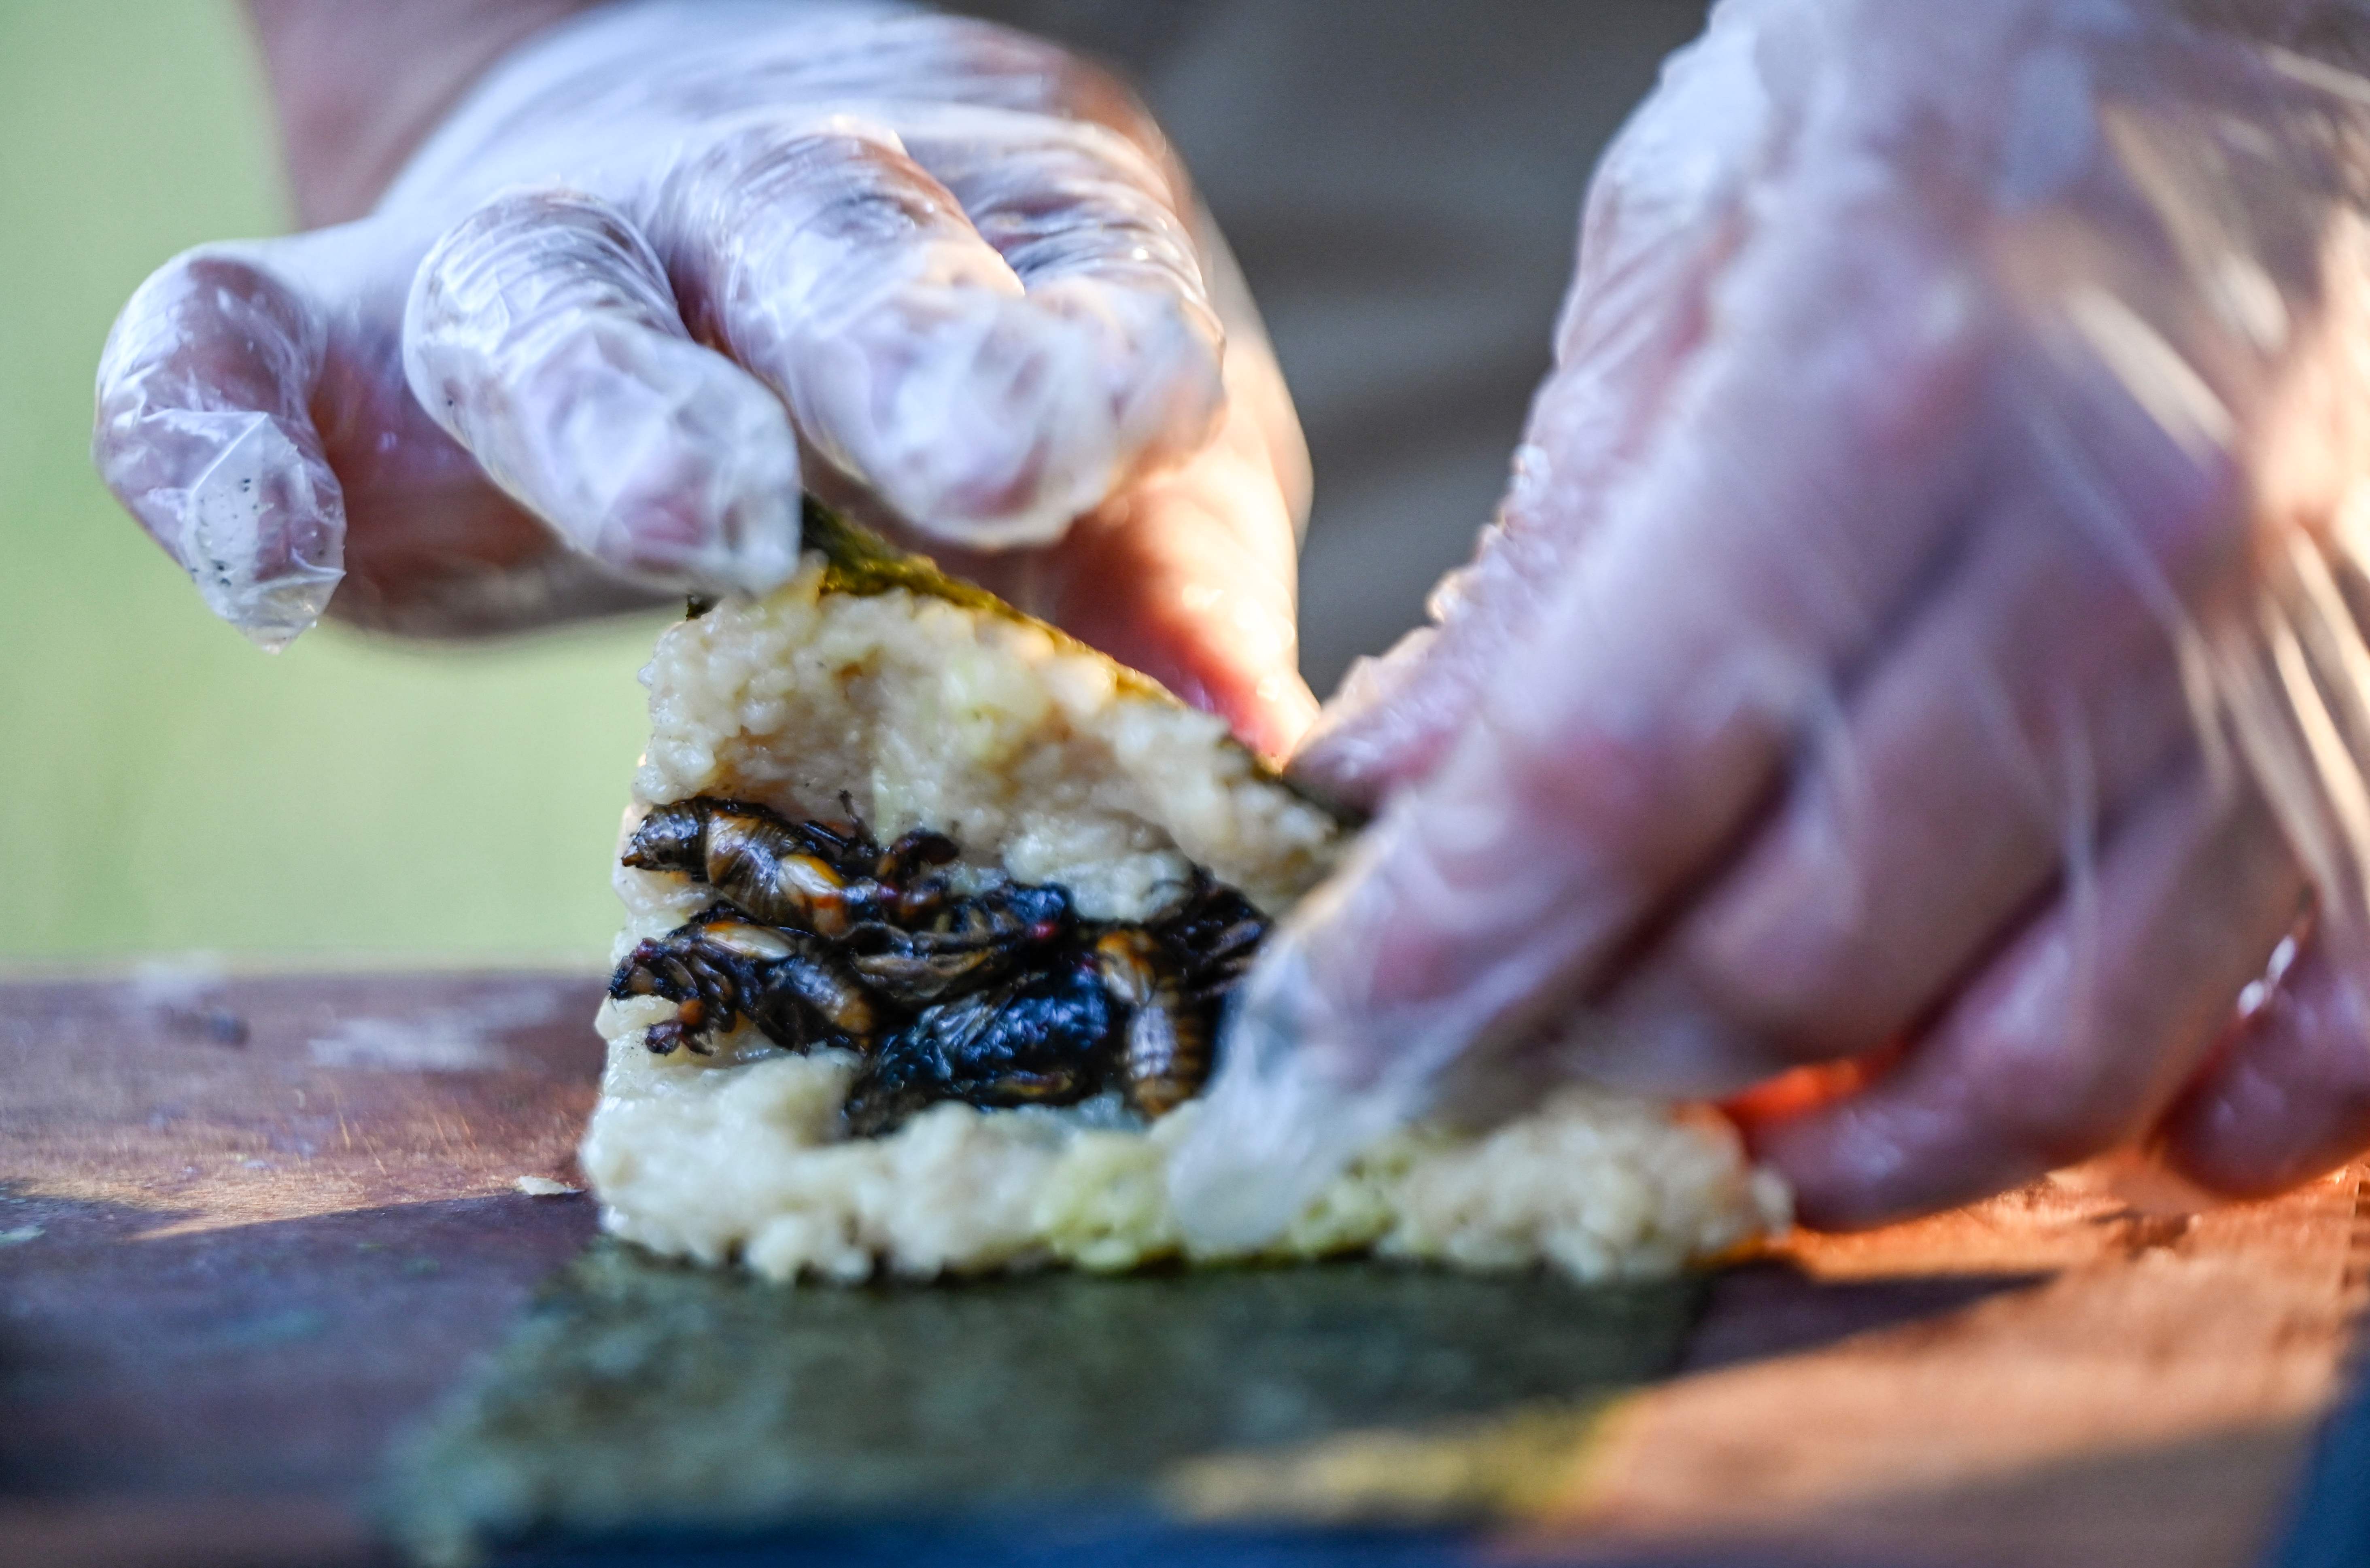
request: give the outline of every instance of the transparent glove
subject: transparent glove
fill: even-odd
[[[2277,1187],[2370,1144],[2370,1020],[2359,999],[2370,818],[2370,84],[2341,65],[2370,14],[2341,6],[2240,6],[2238,21],[2199,22],[2156,0],[1728,0],[1607,157],[1585,213],[1580,267],[1500,521],[1435,602],[1435,626],[1355,677],[1296,764],[1312,784],[1381,809],[1353,862],[1282,932],[1230,1021],[1219,1083],[1174,1176],[1186,1221],[1212,1242],[1261,1237],[1361,1145],[1410,1116],[1510,1101],[1549,1076],[1676,1096],[1725,1097],[1806,1064],[1844,1063],[1827,1092],[1752,1129],[1815,1224],[1870,1224],[1992,1193],[2105,1148],[2154,1135],[2176,1167],[2226,1191]],[[2272,986],[2266,965],[2300,931],[2305,954]]]
[[[707,2],[604,6],[509,52],[429,136],[367,218],[284,239],[202,247],[168,263],[127,304],[103,356],[95,452],[105,479],[224,617],[265,647],[282,647],[327,611],[371,626],[438,635],[513,628],[688,591],[763,590],[794,568],[801,483],[881,520],[1232,719],[1256,742],[1284,748],[1315,710],[1297,677],[1293,625],[1294,512],[1305,505],[1306,453],[1254,312],[1156,128],[1111,80],[1046,44],[987,26],[879,4]]]

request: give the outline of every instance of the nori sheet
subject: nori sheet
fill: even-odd
[[[380,1504],[389,1531],[425,1562],[468,1562],[489,1544],[550,1536],[584,1539],[653,1529],[731,1530],[870,1519],[1000,1519],[1159,1507],[1164,1482],[1190,1460],[1298,1448],[1336,1434],[1409,1431],[1549,1409],[1583,1413],[1609,1394],[1670,1369],[1698,1299],[1694,1281],[1590,1288],[1547,1273],[1475,1276],[1369,1262],[1103,1276],[1058,1272],[932,1286],[780,1287],[739,1272],[678,1265],[605,1240],[549,1282],[486,1366],[395,1453]]]

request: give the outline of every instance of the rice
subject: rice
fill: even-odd
[[[921,826],[955,836],[968,864],[1065,887],[1088,921],[1144,921],[1175,897],[1198,864],[1276,914],[1321,879],[1347,841],[1340,823],[1270,774],[1212,718],[1056,633],[966,592],[947,595],[913,575],[849,590],[849,576],[816,552],[795,580],[762,601],[722,605],[667,630],[647,670],[653,735],[635,783],[636,809],[704,795],[755,801],[797,818],[840,815],[842,795],[885,839]],[[601,1099],[581,1153],[609,1230],[661,1253],[787,1278],[932,1277],[1055,1264],[1120,1271],[1159,1260],[1226,1261],[1189,1248],[1168,1201],[1166,1160],[1200,1106],[1190,1104],[1146,1128],[1110,1106],[1012,1112],[939,1104],[882,1139],[844,1139],[837,1118],[857,1064],[845,1051],[791,1055],[744,1026],[707,1057],[651,1055],[641,1037],[673,1004],[639,997],[604,1004],[597,1023],[610,1047]],[[1553,1265],[1586,1280],[1666,1274],[1784,1225],[1788,1197],[1775,1176],[1751,1168],[1731,1128],[1710,1114],[1576,1088],[1485,1134],[1414,1128],[1369,1151],[1259,1256],[1278,1261],[1363,1252],[1481,1270]],[[619,867],[615,882],[628,916],[614,957],[683,923],[713,896],[683,877]]]
[[[1168,1203],[1165,1161],[1200,1107],[1189,1104],[1145,1131],[1080,1127],[1057,1118],[938,1104],[885,1139],[834,1141],[834,1122],[856,1064],[845,1052],[782,1055],[708,1070],[642,1064],[618,1051],[582,1158],[612,1231],[658,1252],[716,1265],[736,1259],[765,1276],[860,1282],[880,1272],[914,1279],[1061,1264],[1111,1272],[1181,1256],[1196,1263],[1249,1260],[1191,1248]],[[1785,1196],[1772,1176],[1749,1170],[1725,1124],[1587,1090],[1568,1089],[1525,1117],[1478,1138],[1410,1131],[1369,1152],[1257,1258],[1280,1262],[1363,1252],[1478,1270],[1523,1269],[1546,1261],[1585,1281],[1660,1276],[1730,1250],[1784,1222]]]

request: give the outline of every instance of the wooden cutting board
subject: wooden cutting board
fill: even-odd
[[[1134,1387],[1164,1388],[1165,1426],[1056,1428],[1080,1455],[1141,1451],[1146,1505],[1164,1517],[1233,1528],[1292,1521],[1452,1529],[1451,1539],[1554,1561],[1662,1551],[1905,1563],[2239,1565],[2273,1532],[2306,1437],[2330,1398],[2370,1267],[2370,1171],[2346,1171],[2275,1202],[2188,1215],[2135,1173],[2096,1166],[1969,1211],[1859,1238],[1807,1238],[1691,1293],[1616,1299],[1533,1280],[1485,1286],[1336,1276],[1295,1285],[1049,1282],[916,1307],[910,1293],[857,1322],[892,1346],[839,1396],[868,1401],[880,1366],[1067,1311],[1107,1364],[1134,1344],[1242,1347],[1206,1376],[1182,1349]],[[237,975],[155,965],[133,971],[0,982],[0,1539],[29,1562],[362,1563],[388,1558],[383,1532],[423,1453],[478,1463],[493,1415],[517,1412],[587,1337],[552,1325],[655,1322],[663,1309],[756,1334],[787,1311],[804,1333],[866,1307],[662,1270],[594,1240],[590,1201],[523,1190],[576,1185],[571,1149],[594,1094],[596,979],[558,974]],[[800,1469],[775,1439],[784,1491],[737,1499],[742,1524],[808,1508],[853,1472]],[[1128,1402],[1072,1379],[1064,1420]],[[933,1426],[939,1478],[974,1462]],[[786,1390],[818,1387],[804,1351],[783,1362]],[[1029,1462],[1058,1471],[1062,1448],[1048,1438]],[[532,1429],[509,1453],[549,1460]],[[584,1525],[560,1488],[548,1515]]]

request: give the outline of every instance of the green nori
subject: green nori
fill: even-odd
[[[900,589],[1005,620],[1027,624],[1043,632],[1066,652],[1086,652],[1113,666],[1124,689],[1133,695],[1172,696],[1150,677],[1110,659],[1059,628],[1018,610],[984,588],[948,574],[930,557],[899,549],[871,531],[849,521],[810,496],[804,498],[801,524],[804,547],[820,551],[826,560],[823,591],[867,598]]]
[[[803,501],[801,525],[804,547],[822,552],[827,563],[823,591],[868,597],[902,589],[1008,619],[1030,619],[985,589],[947,574],[929,557],[896,548],[877,533],[840,516],[810,495]]]
[[[605,1240],[550,1282],[479,1376],[398,1450],[382,1502],[393,1533],[424,1560],[464,1561],[485,1544],[546,1533],[581,1538],[645,1528],[720,1528],[876,1517],[1030,1516],[1062,1508],[1149,1505],[1178,1464],[1214,1454],[1286,1448],[1342,1432],[1396,1429],[1597,1399],[1669,1370],[1694,1315],[1695,1282],[1586,1288],[1547,1272],[1481,1277],[1365,1263],[1109,1277],[1056,1273],[948,1285],[800,1290],[724,1271],[673,1265]]]

